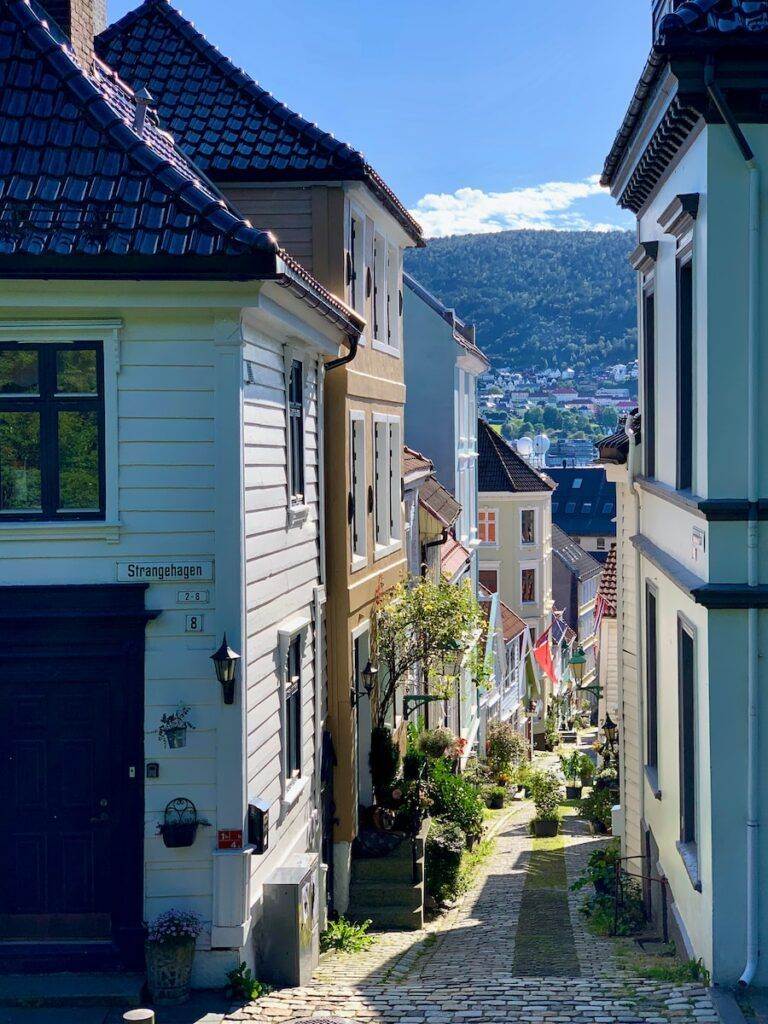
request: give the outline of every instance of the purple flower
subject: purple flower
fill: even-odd
[[[183,911],[173,908],[162,913],[147,925],[147,938],[148,942],[157,944],[172,943],[188,939],[196,939],[203,930],[203,920],[197,913],[189,911]]]

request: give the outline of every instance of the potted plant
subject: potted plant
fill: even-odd
[[[489,785],[482,788],[482,794],[485,804],[488,809],[498,810],[503,808],[507,793],[506,789],[501,785]]]
[[[527,745],[523,737],[514,727],[511,722],[494,721],[488,725],[486,743],[486,757],[488,765],[499,781],[501,776],[507,774],[524,760],[527,754]]]
[[[418,737],[418,748],[429,760],[435,760],[446,755],[455,742],[456,738],[451,730],[443,727],[423,731]]]
[[[618,785],[618,773],[614,767],[604,767],[595,775],[595,789],[600,790],[616,789]]]
[[[191,710],[189,706],[179,702],[177,709],[169,715],[163,714],[158,730],[158,739],[170,749],[178,749],[186,746],[186,738],[187,730],[196,728],[188,719]]]
[[[517,768],[515,775],[517,784],[524,792],[524,794],[528,799],[531,795],[531,780],[533,771],[529,762],[525,761]]]
[[[594,788],[587,797],[582,798],[580,812],[582,817],[586,818],[591,824],[595,832],[599,834],[607,834],[611,831],[613,801],[610,791],[604,788]]]
[[[582,787],[579,772],[581,755],[578,750],[574,750],[568,755],[560,754],[560,763],[566,782],[566,799],[580,799]]]
[[[202,919],[194,912],[171,909],[159,915],[148,925],[145,946],[148,988],[153,1002],[159,1005],[178,1005],[184,1003],[189,997],[193,961],[196,941],[202,930]]]
[[[531,823],[533,834],[538,837],[552,837],[557,835],[559,828],[559,802],[561,791],[560,781],[554,771],[536,771],[532,773],[531,788],[536,811],[536,815]]]
[[[586,786],[590,784],[594,775],[595,765],[591,757],[582,752],[580,759],[579,766],[579,776],[582,787]]]

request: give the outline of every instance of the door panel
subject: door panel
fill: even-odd
[[[0,846],[0,935],[6,939],[104,939],[110,937],[113,892],[109,882],[113,824],[111,808],[120,806],[122,795],[116,790],[110,758],[119,757],[119,745],[111,744],[114,716],[110,697],[117,689],[105,675],[87,680],[64,681],[53,673],[23,682],[23,696],[18,696],[19,681],[4,673],[0,681],[0,831],[5,840]]]

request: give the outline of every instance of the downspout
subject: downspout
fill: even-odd
[[[359,334],[350,335],[350,348],[348,352],[342,356],[325,363],[325,370],[326,374],[330,371],[338,367],[349,363],[354,360],[358,352],[359,342]]]
[[[747,167],[749,175],[747,379],[747,483],[749,510],[746,544],[748,587],[756,587],[759,577],[758,549],[759,533],[758,510],[758,397],[759,291],[761,216],[760,202],[761,172],[753,151],[716,81],[714,65],[710,59],[705,69],[705,84],[709,95],[730,131]],[[746,907],[747,959],[739,984],[742,988],[751,985],[757,970],[759,954],[759,875],[758,852],[759,780],[758,612],[757,608],[751,606],[748,610],[747,665],[747,738]]]
[[[427,553],[430,549],[440,547],[447,542],[449,535],[449,529],[445,526],[440,537],[431,541],[427,541],[422,544],[422,562],[425,572],[425,576],[429,568],[427,557]]]
[[[635,545],[634,557],[635,593],[636,680],[637,710],[639,724],[644,722],[644,660],[642,622],[643,605],[642,570],[640,549]],[[641,528],[640,517],[641,505],[639,488],[635,480],[638,449],[636,431],[629,426],[630,421],[628,417],[625,423],[625,430],[629,443],[629,448],[627,461],[629,490],[633,497],[635,509],[635,529],[638,534]],[[643,732],[638,741],[638,798],[640,823],[645,822],[645,745]]]
[[[324,698],[324,675],[325,615],[327,579],[326,575],[325,498],[325,460],[322,456],[318,461],[318,514],[319,572],[320,586],[315,589],[314,600],[315,635],[315,663],[314,722],[315,744],[314,787],[314,802],[318,824],[316,842],[316,851],[321,863],[323,838],[322,815],[322,770],[324,718],[323,712]],[[324,405],[325,369],[322,359],[317,359],[317,434],[317,448],[319,453],[324,453]]]

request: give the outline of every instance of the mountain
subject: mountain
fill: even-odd
[[[425,249],[406,252],[406,269],[446,305],[455,309],[460,317],[477,326],[479,344],[495,365],[517,370],[573,367],[577,372],[636,359],[636,281],[627,259],[635,244],[632,232],[573,232],[516,230],[490,234],[455,236],[431,240]]]

